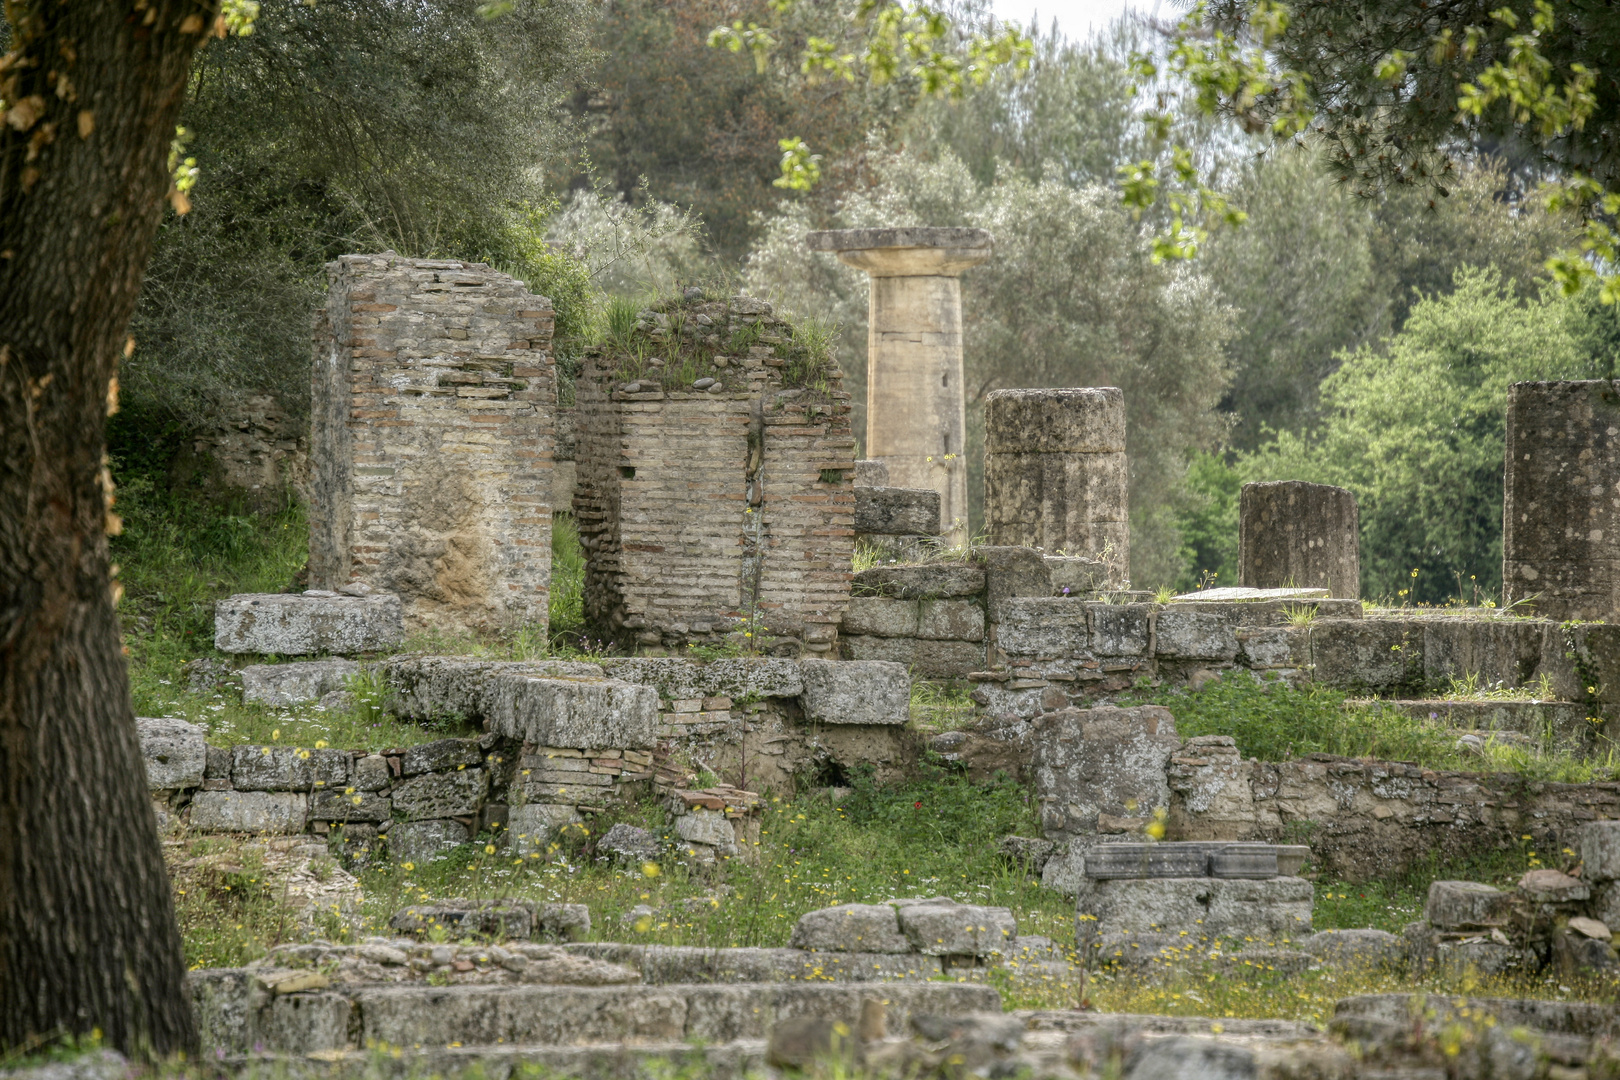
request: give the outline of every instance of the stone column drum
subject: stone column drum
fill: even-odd
[[[810,250],[834,252],[844,263],[867,271],[870,277],[867,457],[886,463],[893,486],[939,490],[942,522],[948,544],[965,544],[968,539],[967,471],[964,455],[966,434],[960,284],[960,272],[991,257],[994,240],[985,229],[919,227],[812,232],[806,237]]]
[[[1504,602],[1509,603],[1533,599],[1534,614],[1549,618],[1612,621],[1620,607],[1620,380],[1521,382],[1509,387],[1506,421],[1503,539]]]
[[[1296,481],[1245,484],[1241,490],[1239,526],[1239,586],[1255,588],[1326,588],[1331,598],[1359,599],[1359,516],[1354,494],[1340,487]]]
[[[1105,388],[1021,389],[997,390],[987,396],[985,408],[985,517],[990,545],[1034,547],[1055,554],[1106,557],[1111,587],[1123,587],[1128,573],[1129,538],[1125,403],[1121,389]]]

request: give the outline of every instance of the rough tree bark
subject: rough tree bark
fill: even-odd
[[[104,429],[118,361],[169,185],[167,156],[194,51],[216,27],[217,0],[7,0],[13,50],[0,63],[4,121],[0,126],[0,1048],[25,1048],[56,1036],[101,1031],[109,1043],[130,1053],[162,1055],[195,1046],[195,1028],[183,990],[184,966],[166,870],[140,758],[108,564],[111,486],[104,470]]]

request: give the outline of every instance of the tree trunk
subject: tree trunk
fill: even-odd
[[[116,368],[169,185],[167,156],[193,53],[215,26],[216,0],[24,0],[7,4],[13,50],[0,64],[0,95],[8,109],[0,128],[0,1049],[24,1049],[55,1037],[102,1032],[109,1043],[129,1053],[163,1055],[195,1047],[195,1029],[183,984],[184,966],[167,875],[139,752],[108,564],[111,486],[104,470],[104,430]]]

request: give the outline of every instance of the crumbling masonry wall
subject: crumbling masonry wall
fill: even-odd
[[[407,628],[495,630],[523,623],[546,624],[550,581],[550,491],[556,399],[552,303],[483,264],[406,259],[388,254],[344,256],[328,265],[329,294],[314,326],[310,585],[332,590],[355,582],[401,595]]]
[[[753,643],[783,651],[829,652],[848,600],[854,532],[853,455],[849,402],[835,364],[808,374],[790,358],[792,330],[763,301],[738,296],[728,301],[676,301],[644,313],[637,329],[639,356],[619,347],[591,351],[576,384],[578,480],[573,504],[586,560],[584,605],[592,632],[623,647],[662,648],[750,633]]]

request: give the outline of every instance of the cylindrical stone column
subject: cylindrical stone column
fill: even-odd
[[[1298,481],[1247,483],[1241,488],[1239,524],[1239,586],[1254,588],[1326,588],[1331,598],[1359,599],[1359,516],[1354,494],[1344,488]]]
[[[1001,389],[988,395],[985,406],[985,517],[990,545],[1035,547],[1050,553],[1104,558],[1110,567],[1110,585],[1124,586],[1129,564],[1128,483],[1125,403],[1120,388]]]
[[[964,452],[966,434],[960,284],[960,272],[991,257],[993,237],[982,229],[922,227],[811,232],[806,239],[811,250],[834,252],[844,263],[868,271],[870,283],[866,456],[886,463],[892,486],[939,490],[946,542],[964,545],[968,539],[967,473]]]
[[[1620,610],[1620,380],[1521,382],[1509,387],[1506,420],[1503,537],[1504,603],[1526,601],[1536,615],[1555,619],[1613,621]]]

